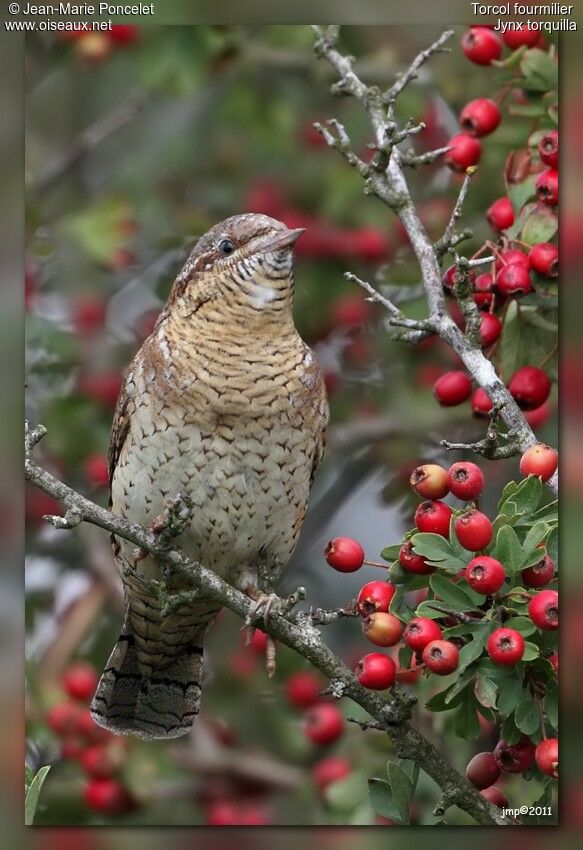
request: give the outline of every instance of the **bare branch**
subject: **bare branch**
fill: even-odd
[[[456,225],[461,216],[464,203],[473,177],[477,170],[477,166],[472,166],[466,170],[466,174],[463,182],[449,222],[443,235],[440,240],[436,243],[436,250],[439,256],[443,255],[451,248],[454,231]]]
[[[417,73],[423,64],[427,61],[435,54],[439,52],[448,52],[448,48],[444,47],[445,43],[453,36],[454,30],[447,30],[431,45],[417,55],[407,70],[399,76],[398,80],[383,94],[383,101],[388,104],[392,104],[407,85],[417,77]]]

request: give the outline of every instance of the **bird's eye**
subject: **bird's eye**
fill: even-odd
[[[235,249],[233,242],[229,239],[223,239],[219,244],[218,248],[219,252],[223,255],[228,255],[232,253]]]

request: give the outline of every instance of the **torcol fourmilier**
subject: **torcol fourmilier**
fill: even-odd
[[[534,4],[511,3],[491,5],[472,2],[472,12],[478,16],[498,16],[495,31],[504,32],[514,30],[530,29],[549,32],[558,32],[573,31],[577,29],[576,22],[565,17],[572,14],[574,6],[555,3],[542,5]],[[534,16],[535,20],[529,17],[527,21],[501,20],[507,16],[525,17]],[[558,20],[536,20],[542,17],[550,17],[561,18]]]

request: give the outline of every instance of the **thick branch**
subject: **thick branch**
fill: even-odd
[[[354,675],[323,641],[320,633],[314,626],[308,613],[301,612],[294,615],[286,612],[274,611],[266,627],[260,614],[255,615],[254,624],[266,629],[271,636],[286,644],[308,660],[331,680],[342,684],[342,694],[352,699],[367,711],[391,737],[396,754],[413,760],[445,790],[452,795],[452,800],[480,823],[506,825],[509,821],[477,792],[422,735],[412,728],[407,721],[410,714],[409,704],[395,692],[387,699],[361,686]],[[62,503],[68,511],[74,511],[81,519],[115,534],[154,556],[168,569],[188,578],[193,589],[204,589],[204,595],[235,612],[244,620],[252,614],[254,605],[248,597],[224,581],[215,573],[189,558],[179,549],[143,527],[116,516],[93,503],[57,479],[37,464],[32,457],[32,450],[47,431],[41,425],[31,431],[27,425],[25,436],[25,478]]]

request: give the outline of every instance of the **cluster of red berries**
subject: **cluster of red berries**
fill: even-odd
[[[461,41],[462,50],[468,59],[478,65],[488,65],[500,59],[504,44],[513,51],[521,47],[537,47],[543,49],[547,46],[540,29],[525,27],[519,30],[508,30],[499,37],[497,33],[493,31],[491,25],[473,25],[464,34]]]
[[[463,571],[463,577],[472,590],[486,597],[497,594],[506,582],[507,576],[503,563],[485,553],[493,538],[493,527],[489,518],[472,504],[457,512],[442,500],[448,493],[467,503],[478,499],[484,487],[484,475],[475,463],[463,461],[454,463],[448,470],[436,464],[424,464],[415,468],[410,477],[411,488],[425,500],[416,508],[414,520],[417,532],[435,534],[449,539],[451,526],[460,545],[469,552],[480,553],[471,559]],[[403,640],[417,655],[417,659],[436,675],[446,675],[458,668],[459,650],[455,642],[444,640],[440,626],[433,619],[416,616],[406,624],[389,610],[395,589],[389,581],[372,581],[362,587],[357,598],[357,609],[363,620],[363,633],[376,646],[391,647]],[[485,649],[495,665],[512,666],[522,659],[525,649],[525,640],[516,629],[501,627],[491,632]],[[369,653],[358,662],[356,673],[361,684],[371,689],[387,689],[393,684],[397,671],[393,659],[381,653]],[[323,551],[328,564],[340,572],[354,572],[367,563],[364,550],[359,542],[351,538],[339,537],[331,540]],[[541,630],[558,629],[558,593],[554,590],[542,590],[530,598],[528,614],[534,625]],[[535,475],[547,480],[556,470],[558,453],[547,446],[537,444],[526,451],[520,461],[523,475]],[[404,572],[417,575],[429,575],[437,569],[415,550],[413,540],[407,539],[400,548],[398,560]],[[555,564],[545,553],[539,562],[521,572],[525,587],[542,588],[554,578]]]
[[[46,715],[46,724],[59,739],[61,759],[78,762],[87,778],[83,792],[83,798],[87,806],[96,813],[112,816],[127,813],[138,805],[120,775],[128,760],[127,740],[115,736],[94,723],[87,704],[94,694],[98,681],[98,675],[90,664],[79,661],[68,668],[62,677],[62,687],[69,698],[51,706]]]
[[[514,774],[521,773],[529,769],[535,764],[541,772],[554,778],[558,778],[558,738],[545,738],[536,745],[527,736],[523,736],[516,744],[510,744],[501,738],[492,752],[486,751],[476,754],[468,763],[465,774],[467,778],[489,802],[501,808],[507,808],[509,804],[505,796],[495,784],[503,774]]]

